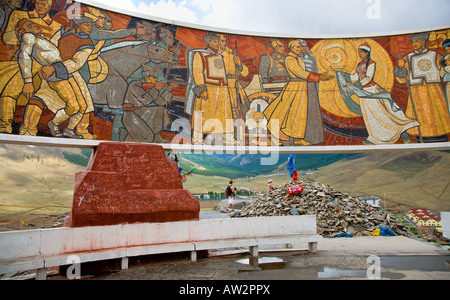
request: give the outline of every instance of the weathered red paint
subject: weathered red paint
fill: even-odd
[[[124,223],[149,222],[168,222],[188,220],[198,220],[200,208],[198,200],[188,191],[184,190],[176,162],[169,162],[166,157],[163,148],[157,145],[122,143],[101,143],[91,156],[86,172],[76,173],[74,197],[71,218],[68,226],[74,227],[112,225]]]

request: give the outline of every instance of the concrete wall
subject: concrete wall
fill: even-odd
[[[4,232],[0,232],[0,260],[22,257],[30,257],[38,255],[46,256],[67,253],[137,246],[211,240],[267,237],[268,236],[304,234],[316,234],[315,216],[291,216],[287,217],[272,217],[250,218],[224,219],[159,223],[126,224],[109,226],[98,226],[74,228],[41,229],[37,230]]]
[[[441,212],[441,221],[442,225],[443,235],[445,238],[450,239],[450,212]]]
[[[135,142],[234,145],[237,139],[240,146],[272,145],[297,146],[377,145],[428,142],[438,143],[447,142],[450,131],[450,120],[447,100],[448,64],[444,58],[450,50],[443,47],[450,34],[448,26],[418,32],[364,37],[269,37],[259,34],[227,32],[223,35],[216,33],[224,30],[195,26],[158,19],[150,20],[141,15],[135,17],[103,8],[96,8],[93,1],[81,1],[92,5],[75,3],[76,7],[66,8],[66,0],[53,2],[44,18],[38,17],[31,0],[20,6],[0,4],[6,16],[1,27],[3,33],[0,48],[1,133],[17,135],[60,136],[75,138]],[[27,42],[15,35],[16,24],[24,17],[39,25],[44,32],[35,34],[60,45],[46,64],[56,66],[57,71],[47,80],[41,76],[41,68],[31,67],[21,60],[21,65],[13,58],[20,46]],[[226,120],[241,120],[240,124],[230,127]],[[219,49],[213,42],[221,37],[223,41]],[[100,36],[99,30],[107,31],[107,35]],[[237,68],[234,62],[235,55],[239,57]],[[211,53],[204,49],[216,47]],[[240,102],[235,101],[238,90]],[[91,24],[92,30],[82,24]],[[415,49],[423,53],[416,56]],[[70,60],[78,56],[77,63]]]
[[[41,229],[37,230],[0,232],[0,274],[6,273],[68,264],[67,259],[70,255],[75,254],[79,256],[82,262],[151,254],[156,253],[165,253],[196,250],[196,244],[201,243],[200,249],[218,249],[222,247],[253,246],[260,244],[280,244],[292,242],[317,242],[322,238],[316,234],[316,216],[289,216],[287,217],[269,217],[207,220],[157,223],[124,224],[120,225],[71,228]]]

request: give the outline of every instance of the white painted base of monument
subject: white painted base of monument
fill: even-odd
[[[248,247],[252,256],[258,257],[258,246],[294,243],[308,243],[309,251],[317,252],[317,243],[324,239],[316,233],[316,216],[296,216],[224,219],[216,219],[193,221],[158,223],[121,224],[121,225],[72,228],[43,229],[37,230],[4,232],[0,233],[0,274],[7,274],[30,270],[38,270],[37,279],[46,279],[46,268],[74,264],[73,257],[76,257],[76,263],[80,263],[121,258],[122,269],[128,269],[128,257],[163,253],[184,252],[191,252],[191,261],[195,262],[197,258],[197,251],[203,250],[236,247]]]

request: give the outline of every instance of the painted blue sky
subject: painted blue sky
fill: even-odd
[[[414,29],[442,25],[450,23],[450,1],[446,0],[318,0],[311,1],[291,0],[179,0],[96,0],[94,1],[130,11],[136,11],[152,16],[195,24],[237,30],[241,30],[266,33],[293,34],[297,35],[306,34],[334,34],[387,32]]]

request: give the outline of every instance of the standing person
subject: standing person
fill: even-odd
[[[271,179],[269,179],[268,182],[268,193],[269,193],[275,189],[275,186],[273,184]]]
[[[228,204],[226,208],[227,211],[230,206],[232,211],[233,211],[233,202],[235,194],[235,189],[232,184],[233,184],[233,181],[230,181],[228,186],[227,187],[225,191],[226,196],[228,199]]]
[[[319,102],[318,98],[309,97],[308,84],[310,82],[328,81],[334,77],[325,73],[321,74],[307,71],[305,63],[301,58],[301,41],[295,40],[290,42],[288,47],[290,51],[286,58],[285,63],[288,73],[291,79],[289,83],[284,87],[280,94],[267,108],[264,113],[268,121],[267,128],[272,128],[272,123],[275,119],[279,121],[279,126],[271,135],[278,140],[288,140],[292,137],[295,145],[309,146],[319,140],[316,137],[312,136],[309,128],[318,126],[316,123],[322,124],[322,118],[319,108],[312,113],[311,109],[320,107],[320,103],[311,103],[315,101]]]

